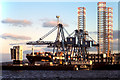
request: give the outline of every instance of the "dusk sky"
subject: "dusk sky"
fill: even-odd
[[[64,24],[64,26],[70,34],[73,30],[77,29],[77,7],[86,7],[86,30],[91,33],[90,36],[97,41],[97,35],[92,33],[97,31],[97,2],[2,2],[0,5],[1,14],[0,21],[0,44],[2,44],[0,47],[1,47],[0,54],[10,54],[10,49],[13,45],[14,44],[18,44],[23,46],[24,48],[24,50],[31,50],[31,46],[29,46],[25,45],[26,42],[31,41],[35,41],[37,40],[46,33],[56,26],[56,15],[60,16],[60,22]],[[112,7],[113,9],[113,30],[116,31],[118,30],[118,2],[107,2],[106,5],[108,7]],[[56,34],[55,32],[49,36],[43,40],[55,40]],[[36,47],[36,50],[44,50],[44,48],[42,47]],[[118,39],[119,38],[115,38],[114,41],[117,41]]]

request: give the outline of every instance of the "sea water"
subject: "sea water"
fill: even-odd
[[[43,79],[47,78],[48,79],[63,78],[71,79],[72,78],[79,78],[77,79],[82,78],[120,78],[120,70],[85,70],[71,71],[63,71],[49,70],[12,70],[14,71],[10,70],[2,70],[2,78],[10,78],[8,79],[12,78],[10,79],[15,78],[27,78],[25,79],[30,78],[39,78]]]

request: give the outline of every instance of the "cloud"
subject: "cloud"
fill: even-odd
[[[117,39],[113,39],[113,44],[114,46],[118,46],[118,37]]]
[[[46,47],[47,48],[42,48],[44,51],[53,52],[53,49]]]
[[[41,26],[46,27],[55,27],[57,25],[57,21],[54,19],[44,18],[39,20],[43,22],[43,25]],[[68,24],[64,23],[63,24],[60,20],[60,23],[62,23],[64,27],[70,26]]]
[[[118,37],[117,39],[113,39],[114,42],[118,42]]]
[[[25,50],[24,49],[23,54],[28,54],[32,53],[32,47],[31,50]],[[34,52],[46,52],[42,49],[34,49]]]
[[[45,18],[43,18],[38,20],[42,21],[50,21],[52,19]]]
[[[93,32],[89,32],[89,34],[97,34],[97,32],[95,31]]]
[[[43,27],[55,27],[57,25],[57,21],[47,21],[43,23]],[[67,27],[69,25],[64,23],[63,22],[63,26]]]
[[[118,32],[119,34],[120,32],[119,30],[113,30],[113,50],[118,50],[118,44],[119,46],[118,42],[119,38],[118,36]],[[96,36],[97,38],[97,32],[95,31],[93,32],[89,32],[90,36],[93,35],[91,36]],[[92,48],[91,51],[94,51],[96,49]]]
[[[118,30],[113,30],[113,39],[118,39],[118,33],[120,33],[120,31]],[[89,32],[89,34],[92,34],[97,35],[97,32],[95,31],[93,32]]]
[[[30,21],[26,20],[17,20],[9,18],[5,19],[1,21],[3,24],[10,24],[10,25],[22,27],[23,26],[28,26],[29,24],[29,27],[32,23]]]
[[[57,23],[56,21],[48,21],[43,23],[43,27],[54,27],[58,24]]]
[[[48,47],[42,46],[40,45],[40,46],[38,45],[38,46],[36,46],[34,45],[34,52],[53,52],[53,48],[48,48]],[[30,54],[32,52],[32,47],[28,47],[31,48],[30,50],[25,50],[23,51],[24,54]],[[38,46],[39,46],[39,47]]]
[[[12,34],[8,33],[5,33],[0,36],[0,37],[4,39],[5,39],[18,40],[30,40],[31,38],[30,37],[17,35]]]
[[[24,49],[23,54],[28,54],[32,53],[32,50],[25,50]],[[34,50],[34,52],[40,52],[38,50]]]
[[[47,45],[34,45],[34,47],[47,47]]]
[[[12,43],[8,45],[13,45],[11,46],[16,45],[26,45],[26,43]]]
[[[118,30],[114,30],[113,33],[113,39],[118,39],[118,33],[120,33],[120,31]]]

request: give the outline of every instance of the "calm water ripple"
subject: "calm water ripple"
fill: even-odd
[[[2,73],[2,77],[5,78],[120,78],[120,70],[109,70],[111,71],[105,70],[88,70],[90,71],[86,70],[74,71],[55,71],[41,70],[16,70],[18,71],[14,70],[16,71],[7,70],[3,70]]]

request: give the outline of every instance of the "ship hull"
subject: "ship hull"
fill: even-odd
[[[48,60],[50,62],[52,62],[52,59],[47,56],[46,57],[42,56],[26,56],[26,57],[31,64],[33,64],[37,61]]]

